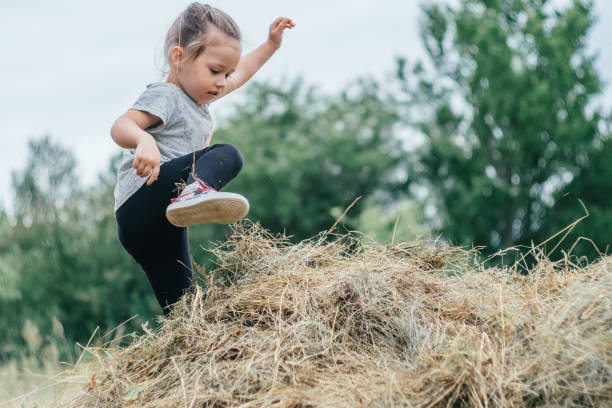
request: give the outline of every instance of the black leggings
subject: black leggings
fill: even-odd
[[[188,184],[194,181],[191,175],[191,169],[194,157],[190,154],[166,162],[161,165],[158,179],[149,186],[145,184],[122,205],[116,213],[119,240],[130,255],[141,265],[147,276],[159,303],[165,314],[169,313],[171,305],[178,301],[185,291],[193,289],[194,279],[186,228],[173,226],[168,221],[165,215],[166,207],[170,204],[170,199],[177,196],[175,183],[185,182]],[[237,175],[244,163],[242,155],[232,144],[217,144],[195,152],[195,175],[209,186],[219,190]]]

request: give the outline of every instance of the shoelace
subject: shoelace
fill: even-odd
[[[206,192],[208,191],[217,192],[217,190],[205,184],[200,178],[196,178],[196,180],[200,185],[201,187],[187,194],[189,195],[194,194],[198,192]],[[173,198],[171,198],[171,203],[172,203],[178,200],[187,196],[188,195],[181,197],[179,194],[179,197]]]

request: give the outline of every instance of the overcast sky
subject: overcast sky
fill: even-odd
[[[102,2],[67,0],[46,1],[34,0],[23,2],[0,0],[0,49],[3,55],[0,73],[4,81],[0,95],[0,207],[8,208],[13,199],[10,186],[11,171],[22,169],[27,159],[27,140],[47,133],[74,152],[78,160],[82,184],[92,184],[98,173],[107,167],[109,158],[119,149],[109,136],[110,126],[117,116],[124,112],[150,82],[161,80],[160,53],[167,28],[189,2],[165,0],[107,0]],[[258,2],[239,0],[211,1],[211,4],[224,10],[236,20],[243,33],[243,51],[248,52],[267,39],[268,25],[278,16],[292,17],[297,26],[286,33],[282,47],[255,77],[260,80],[283,81],[303,76],[308,84],[319,85],[323,91],[333,92],[359,76],[372,75],[384,80],[392,71],[394,58],[400,54],[413,60],[424,56],[418,33],[419,10],[417,0],[263,0]],[[596,0],[598,20],[589,38],[589,49],[600,54],[597,66],[600,74],[607,83],[612,79],[612,26],[612,2]],[[239,96],[230,95],[210,106],[213,116],[219,117]],[[600,102],[608,108],[612,106],[612,93],[608,86]]]

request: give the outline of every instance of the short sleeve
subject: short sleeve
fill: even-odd
[[[162,83],[149,84],[146,89],[129,109],[144,111],[156,116],[163,122],[160,127],[162,127],[168,122],[172,104],[174,103],[174,96],[171,88]]]

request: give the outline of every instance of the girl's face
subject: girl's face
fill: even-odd
[[[210,40],[206,45],[203,52],[195,59],[186,56],[178,46],[172,51],[172,71],[167,82],[173,82],[199,104],[207,104],[214,100],[226,86],[229,75],[233,73],[240,59],[241,47],[239,42],[223,33],[218,28],[213,28],[209,33]],[[181,51],[176,54],[177,50]]]

